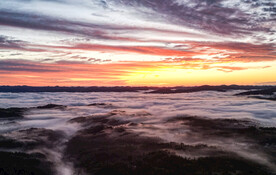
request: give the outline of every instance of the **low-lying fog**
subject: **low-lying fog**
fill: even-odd
[[[6,138],[18,140],[24,142],[28,141],[33,142],[41,139],[41,131],[36,131],[31,133],[39,133],[38,135],[22,132],[32,128],[45,129],[48,131],[61,132],[61,139],[57,141],[54,146],[47,146],[43,145],[21,149],[18,148],[0,147],[1,151],[14,152],[20,151],[29,153],[38,152],[45,154],[48,161],[52,162],[56,166],[55,170],[56,174],[74,174],[74,162],[64,159],[64,156],[68,141],[73,137],[80,133],[79,131],[86,127],[85,122],[92,122],[87,119],[84,123],[71,121],[76,118],[83,117],[109,117],[109,120],[114,120],[123,122],[118,126],[130,133],[134,133],[142,137],[157,138],[161,140],[165,143],[172,143],[190,145],[194,146],[199,145],[204,145],[208,147],[193,151],[185,151],[177,149],[166,149],[176,154],[183,157],[195,158],[209,156],[213,153],[210,149],[215,148],[218,150],[236,154],[239,156],[270,168],[271,170],[275,171],[275,157],[269,153],[275,148],[275,141],[272,143],[274,147],[269,147],[268,143],[262,144],[260,140],[262,140],[261,136],[256,136],[258,140],[255,140],[254,135],[248,130],[243,130],[252,127],[265,127],[272,128],[276,127],[276,102],[267,100],[248,98],[244,96],[233,96],[240,91],[218,92],[212,92],[207,91],[203,92],[176,94],[147,94],[142,92],[136,93],[114,93],[110,92],[106,93],[0,93],[0,108],[9,108],[13,107],[22,108],[26,108],[22,118],[18,119],[0,119],[0,135]],[[63,108],[59,108],[43,109],[34,107],[41,106],[48,104],[55,104],[67,106]],[[107,129],[100,132],[110,133],[111,131]],[[110,125],[110,127],[119,127],[116,125]],[[48,141],[43,140],[43,143]]]

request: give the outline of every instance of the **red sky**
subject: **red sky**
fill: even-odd
[[[15,1],[0,1],[0,85],[14,85],[53,86],[57,85],[74,86],[82,86],[97,85],[101,86],[130,85],[136,86],[144,85],[162,86],[216,84],[276,84],[275,17],[276,3],[269,1],[255,2],[224,0],[220,1],[176,0],[161,1],[154,0],[150,2],[146,0],[114,0],[106,1],[102,0],[88,1],[55,0],[47,1],[43,0],[29,1],[13,0]]]

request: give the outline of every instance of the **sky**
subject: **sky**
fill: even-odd
[[[270,0],[77,0],[0,0],[0,85],[64,86],[193,86],[206,84],[213,85],[229,84],[252,85],[276,85],[276,0]]]

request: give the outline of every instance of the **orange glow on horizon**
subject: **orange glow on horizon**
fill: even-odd
[[[1,80],[0,85],[20,85],[43,86],[116,86],[185,86],[206,85],[237,84],[241,85],[256,84],[266,84],[266,82],[275,82],[276,78],[276,62],[258,63],[238,63],[234,64],[224,63],[223,64],[202,62],[199,59],[194,61],[175,63],[176,62],[171,63],[167,61],[159,62],[123,62],[100,64],[69,64],[39,63],[45,66],[50,67],[52,72],[38,72],[18,71],[11,74],[1,74]]]
[[[216,70],[200,70],[186,69],[188,70],[182,69],[172,69],[166,68],[168,69],[164,69],[149,71],[140,71],[129,75],[125,77],[127,80],[127,84],[132,86],[139,85],[165,86],[195,86],[209,84],[207,85],[236,84],[243,85],[256,84],[266,82],[271,82],[275,81],[275,77],[270,75],[276,75],[276,69],[272,69],[264,71],[260,70],[240,70],[239,72],[233,71],[235,72],[224,72]]]

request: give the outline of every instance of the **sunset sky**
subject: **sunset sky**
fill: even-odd
[[[207,84],[211,85],[232,84],[250,84],[254,85],[271,84],[276,84],[276,0],[271,0],[0,0],[0,85],[65,86],[174,86],[190,86]]]

